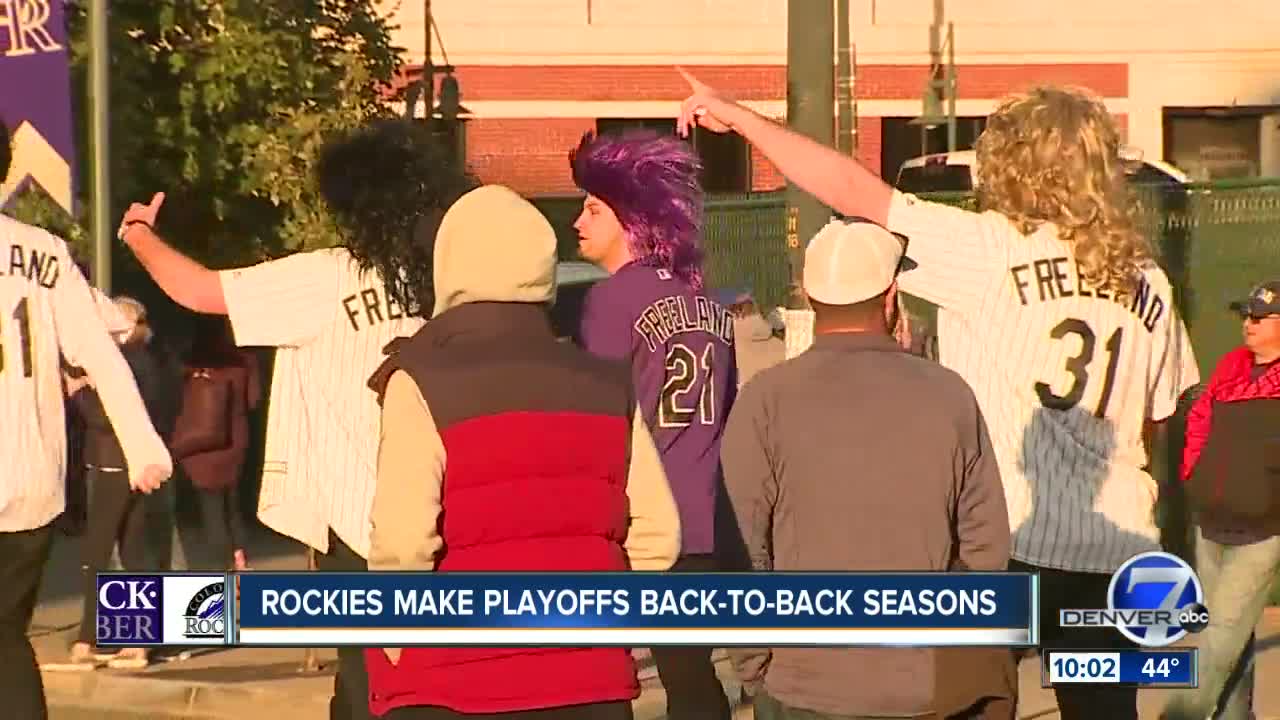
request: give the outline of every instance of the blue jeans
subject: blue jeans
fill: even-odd
[[[1205,603],[1210,615],[1210,626],[1202,632],[1188,637],[1199,651],[1199,688],[1172,691],[1163,720],[1203,720],[1211,715],[1217,720],[1248,720],[1251,715],[1253,679],[1253,634],[1267,603],[1270,589],[1280,565],[1280,536],[1247,545],[1224,545],[1208,540],[1197,528],[1196,549],[1196,570],[1205,591]]]

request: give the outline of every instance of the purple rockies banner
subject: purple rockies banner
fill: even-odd
[[[70,95],[69,61],[64,0],[0,0],[0,119],[9,127],[13,140],[13,167],[0,186],[0,207],[4,206],[17,191],[31,182],[37,183],[69,213],[73,212],[74,152]]]

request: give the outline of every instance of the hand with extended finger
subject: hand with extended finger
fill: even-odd
[[[131,230],[140,225],[154,231],[157,216],[166,196],[162,191],[154,195],[150,202],[146,204],[138,203],[132,203],[124,215],[117,234],[118,238],[123,241]]]
[[[690,94],[682,103],[677,122],[677,133],[682,137],[688,137],[693,127],[700,126],[717,133],[723,133],[733,129],[731,118],[735,110],[742,109],[736,103],[724,97],[682,68],[676,69],[690,86]]]

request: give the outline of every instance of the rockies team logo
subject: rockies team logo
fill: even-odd
[[[184,617],[185,622],[182,636],[188,639],[219,639],[224,637],[225,631],[224,606],[224,595],[225,583],[221,581],[207,585],[196,593],[188,603]]]

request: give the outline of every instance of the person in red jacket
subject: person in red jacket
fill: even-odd
[[[504,186],[487,186],[469,192],[451,206],[438,227],[434,252],[435,306],[431,321],[412,337],[397,344],[369,384],[382,396],[381,432],[372,515],[370,570],[453,571],[666,571],[674,563],[680,547],[680,518],[659,455],[636,403],[627,364],[596,357],[555,337],[548,308],[555,298],[556,238],[551,226],[535,207]],[[631,653],[620,647],[570,648],[415,647],[366,650],[371,714],[393,720],[490,717],[571,720],[629,720],[639,689]]]
[[[1280,279],[1256,287],[1249,297],[1230,306],[1242,316],[1244,344],[1223,357],[1188,413],[1182,471],[1197,518],[1196,569],[1204,589],[1211,620],[1208,629],[1193,638],[1199,649],[1199,688],[1174,692],[1163,717],[1167,720],[1203,720],[1216,710],[1216,720],[1244,720],[1250,717],[1253,665],[1252,632],[1259,621],[1280,562],[1280,402]]]

